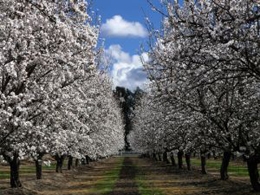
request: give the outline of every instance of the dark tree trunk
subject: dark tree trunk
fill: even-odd
[[[19,174],[20,162],[18,153],[14,153],[12,158],[8,156],[4,155],[5,160],[9,163],[10,167],[10,182],[11,188],[17,188],[22,186],[20,181]]]
[[[185,156],[186,163],[188,171],[189,170],[191,170],[191,161],[190,163],[191,154],[190,153],[186,153]]]
[[[56,167],[56,172],[58,173],[62,173],[62,169],[64,158],[63,154],[62,156],[56,155],[55,159],[56,157],[56,164],[57,162]]]
[[[89,164],[89,159],[90,159],[88,155],[85,156],[86,162],[86,164]]]
[[[183,162],[182,158],[184,153],[182,152],[184,151],[180,150],[177,155],[178,157],[178,165],[179,169],[182,169],[183,167]]]
[[[36,179],[42,179],[42,157],[45,155],[42,153],[38,153],[37,159],[35,160],[36,174]]]
[[[156,153],[153,153],[153,158],[157,161],[158,161],[156,155]]]
[[[76,159],[75,162],[75,167],[78,167],[79,163],[79,159]]]
[[[176,167],[176,163],[173,153],[171,151],[170,157],[172,164],[172,166]]]
[[[205,155],[202,154],[201,157],[201,173],[203,174],[207,174],[206,167],[206,159]]]
[[[216,153],[214,149],[213,151],[213,156],[216,161],[217,158]]]
[[[71,170],[73,163],[73,157],[70,155],[68,158],[68,170]]]
[[[85,158],[82,158],[81,160],[81,164],[84,165],[86,165],[86,161]]]
[[[247,158],[248,173],[249,171],[250,181],[254,191],[258,192],[260,191],[259,174],[258,170],[258,166],[257,166],[260,161],[259,157],[253,156],[251,158],[250,156],[248,160]]]
[[[165,163],[169,164],[169,161],[167,156],[167,152],[166,149],[163,153],[163,162],[167,162]]]
[[[223,156],[222,161],[220,172],[221,180],[227,180],[229,178],[228,173],[228,167],[230,160],[231,156],[231,152],[224,152]]]
[[[161,161],[162,161],[160,153],[158,153],[158,160]]]

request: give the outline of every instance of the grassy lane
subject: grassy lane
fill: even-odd
[[[102,179],[98,180],[96,183],[90,190],[91,193],[104,194],[105,194],[112,191],[114,188],[120,176],[120,172],[122,168],[123,164],[124,157],[118,157],[114,164],[113,168],[111,170],[107,170],[104,175]]]
[[[5,188],[9,188],[9,166],[0,166],[0,195],[89,195],[205,195],[251,195],[251,188],[246,168],[244,167],[243,163],[231,162],[230,167],[231,180],[227,181],[223,181],[219,180],[219,173],[220,161],[210,160],[206,163],[210,174],[206,175],[202,175],[198,169],[200,165],[199,159],[192,159],[193,168],[197,168],[191,171],[180,170],[162,162],[157,162],[150,159],[140,158],[133,156],[127,157],[116,157],[107,159],[97,162],[93,162],[89,165],[79,167],[70,171],[64,169],[63,173],[55,173],[54,166],[48,167],[44,167],[43,176],[43,180],[35,180],[35,169],[33,164],[24,163],[21,167],[21,179],[24,187],[18,191],[14,191],[9,189],[3,190]],[[21,191],[26,192],[21,194]]]
[[[1,185],[0,190],[0,195],[4,194],[10,194],[17,195],[17,193],[22,194],[27,194],[27,191],[33,192],[30,194],[51,195],[101,195],[111,191],[114,187],[116,182],[118,179],[121,168],[123,162],[123,158],[115,157],[116,158],[105,159],[101,161],[91,163],[90,165],[84,166],[83,165],[77,168],[70,171],[66,170],[66,165],[65,163],[63,173],[55,173],[55,163],[50,167],[43,167],[43,179],[39,180],[35,180],[35,169],[34,164],[27,163],[21,165],[21,172],[20,172],[23,188],[15,191],[9,189],[9,179],[10,175],[8,166],[0,166],[0,181]],[[22,193],[21,191],[26,191],[26,193]]]
[[[247,167],[246,162],[238,161],[240,162],[234,161],[230,161],[229,167],[228,168],[228,172],[231,177],[242,177],[246,179],[249,179],[248,171]],[[221,160],[219,159],[213,160],[215,159],[208,159],[206,165],[208,172],[215,175],[219,175],[219,171],[221,166]],[[191,161],[192,166],[199,170],[200,167],[200,159],[196,158],[192,158]]]
[[[149,180],[148,174],[145,169],[146,165],[139,159],[135,159],[136,165],[138,172],[137,170],[137,175],[135,179],[138,186],[138,190],[140,194],[141,195],[164,195],[160,189],[155,187],[155,183],[153,181]]]
[[[105,195],[140,195],[138,191],[138,187],[135,180],[137,172],[136,166],[135,166],[134,162],[133,157],[125,157],[123,163],[122,167],[120,171],[119,177],[113,190],[113,191],[110,192]]]
[[[139,188],[140,194],[145,195],[202,195],[206,194],[211,195],[227,195],[225,194],[234,195],[251,195],[251,187],[248,179],[244,177],[240,178],[236,177],[232,177],[232,179],[228,181],[223,181],[219,180],[218,174],[217,176],[210,174],[206,175],[202,175],[199,170],[194,170],[190,171],[184,170],[180,170],[162,162],[156,162],[150,159],[140,159],[136,158],[136,162],[135,163],[138,168],[138,172],[137,181]],[[213,161],[211,165],[209,162],[209,167],[215,168],[218,167],[218,164],[213,164]]]

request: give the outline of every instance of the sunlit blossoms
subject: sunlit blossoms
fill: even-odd
[[[111,84],[106,78],[100,79],[101,75],[95,66],[97,56],[95,50],[98,38],[98,29],[91,24],[91,19],[87,13],[87,4],[84,0],[78,1],[56,1],[44,0],[40,1],[28,0],[0,0],[0,66],[0,152],[11,166],[11,186],[16,187],[20,186],[18,171],[19,167],[19,159],[26,157],[32,157],[37,161],[41,159],[44,154],[49,153],[60,158],[64,155],[69,155],[78,158],[88,155],[94,158],[98,156],[107,156],[115,152],[123,146],[120,140],[123,136],[119,107],[114,101],[111,89]],[[90,147],[105,141],[107,143],[94,149]]]
[[[156,124],[155,131],[147,126],[142,132],[137,124],[135,132],[146,140],[151,140],[149,136],[155,135],[150,148],[137,141],[142,139],[134,139],[133,143],[136,147],[148,152],[156,148],[161,152],[165,150],[188,153],[193,152],[200,152],[202,157],[209,153],[218,152],[224,153],[221,169],[221,179],[228,179],[227,169],[231,155],[236,154],[243,155],[247,162],[252,186],[256,191],[260,191],[259,177],[257,169],[260,154],[259,113],[259,68],[260,10],[258,1],[248,0],[202,0],[198,1],[186,0],[181,6],[178,1],[166,1],[162,3],[167,11],[163,23],[162,35],[156,32],[150,32],[156,40],[155,44],[150,48],[150,62],[144,64],[152,82],[148,98],[152,97],[153,104],[144,103],[137,112],[140,118],[146,110],[154,111],[154,118],[147,122],[152,126],[154,121],[161,121]],[[158,105],[154,110],[154,104]]]

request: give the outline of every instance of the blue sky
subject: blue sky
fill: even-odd
[[[114,86],[123,86],[133,91],[138,86],[142,88],[144,83],[147,82],[146,76],[143,69],[140,59],[140,55],[144,60],[148,60],[148,57],[146,53],[141,53],[140,48],[141,44],[147,45],[148,35],[145,18],[148,17],[156,28],[160,28],[160,24],[162,16],[158,13],[152,10],[150,5],[147,2],[147,0],[93,0],[93,10],[97,12],[101,17],[101,33],[100,38],[105,40],[105,46],[106,52],[111,58],[111,63],[112,67],[110,73],[113,80]],[[155,5],[159,6],[159,0],[151,0]]]

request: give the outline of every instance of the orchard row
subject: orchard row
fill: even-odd
[[[114,154],[124,146],[124,139],[123,124],[120,109],[112,91],[112,84],[98,63],[100,58],[99,53],[96,49],[99,31],[97,26],[93,25],[90,17],[87,12],[88,4],[83,0],[73,1],[61,0],[57,1],[45,0],[38,1],[30,0],[0,0],[0,113],[0,154],[9,164],[11,168],[11,187],[18,187],[22,185],[19,179],[19,160],[32,157],[38,165],[39,171],[43,155],[48,154],[55,156],[58,163],[65,155],[79,159],[87,157],[94,159]]]
[[[187,158],[194,152],[201,154],[203,171],[205,174],[205,156],[212,152],[222,153],[223,159],[221,169],[221,179],[228,179],[227,169],[231,154],[242,156],[247,162],[250,179],[254,190],[260,191],[259,175],[257,165],[260,161],[260,42],[260,6],[259,1],[249,0],[185,0],[182,5],[177,1],[162,1],[163,27],[161,32],[150,30],[151,40],[154,40],[149,51],[150,61],[146,62],[145,69],[151,81],[147,94],[143,96],[136,110],[135,117],[134,130],[129,137],[133,148],[142,152],[153,154],[162,153],[166,154],[171,151],[176,152],[180,158],[185,154]]]

